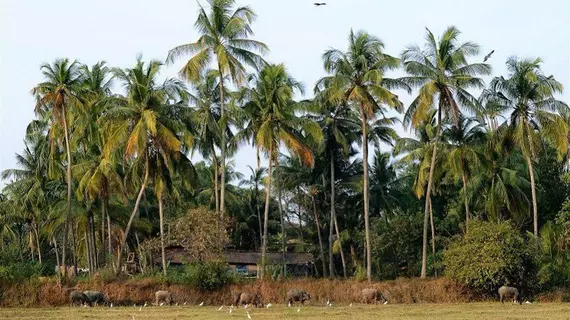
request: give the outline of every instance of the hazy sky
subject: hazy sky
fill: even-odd
[[[259,16],[253,27],[256,39],[265,42],[271,50],[267,57],[269,62],[285,63],[292,75],[304,83],[309,97],[317,79],[323,76],[321,56],[328,47],[346,48],[349,29],[365,30],[385,41],[388,54],[399,55],[407,44],[422,43],[426,26],[439,36],[447,26],[454,25],[462,31],[462,39],[475,41],[483,47],[479,61],[488,52],[494,49],[495,53],[490,60],[495,75],[505,74],[504,63],[509,56],[540,57],[544,60],[543,71],[553,75],[567,87],[562,99],[570,102],[570,2],[566,0],[544,0],[540,1],[520,0],[410,0],[406,1],[356,0],[328,0],[327,6],[314,8],[311,0],[238,0],[238,4],[251,6]],[[174,46],[196,40],[197,34],[193,27],[197,14],[197,3],[192,0],[133,1],[129,0],[63,1],[0,0],[0,170],[15,167],[14,153],[22,151],[25,127],[33,118],[34,101],[29,90],[42,79],[38,66],[60,57],[69,57],[90,65],[104,59],[110,66],[129,67],[134,64],[137,53],[142,53],[145,59],[165,59],[168,50]],[[237,169],[247,174],[247,165],[255,165],[254,153],[247,149],[242,149],[235,158]],[[184,61],[179,62],[165,69],[161,76],[175,76]],[[402,94],[403,102],[409,103],[410,97]]]

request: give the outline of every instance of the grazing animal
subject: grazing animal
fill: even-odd
[[[314,7],[315,5],[317,7],[326,5],[326,3],[314,3]]]
[[[362,302],[366,304],[372,303],[376,303],[381,300],[383,301],[387,301],[387,300],[384,296],[380,290],[372,288],[362,289]]]
[[[287,292],[286,297],[286,302],[287,302],[289,306],[298,301],[299,302],[304,305],[304,302],[307,301],[311,300],[311,297],[309,293],[308,293],[304,290],[303,290],[292,289]]]
[[[261,300],[257,294],[252,294],[244,292],[240,294],[239,305],[246,305],[246,307],[249,305],[253,305],[256,307],[263,307],[263,302],[262,304]]]
[[[486,62],[491,56],[494,52],[494,50],[493,50],[485,56],[483,62]]]
[[[91,303],[97,305],[100,303],[107,305],[109,304],[109,301],[107,300],[106,299],[103,292],[99,291],[84,291],[83,293],[85,294]]]
[[[170,292],[162,290],[155,292],[155,295],[156,305],[162,305],[162,303],[166,303],[170,305],[171,307],[174,303],[174,300],[172,295]]]
[[[77,291],[71,291],[70,293],[70,297],[71,305],[73,306],[77,304],[81,305],[86,304],[91,305],[91,303],[89,299],[83,292]]]
[[[233,296],[232,305],[240,306],[239,305],[239,303],[242,292],[236,292],[238,293],[234,293]]]
[[[522,304],[522,303],[519,299],[519,291],[517,288],[513,287],[505,286],[503,286],[498,289],[501,304],[502,303],[504,303],[504,300],[507,299],[511,300],[520,304]]]

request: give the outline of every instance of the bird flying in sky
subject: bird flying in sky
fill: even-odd
[[[326,3],[320,2],[316,2],[313,4],[317,7],[326,5]]]
[[[494,50],[493,50],[485,56],[483,62],[486,62],[491,56],[494,52]]]

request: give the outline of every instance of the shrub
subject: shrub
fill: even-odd
[[[454,240],[444,254],[445,273],[450,278],[482,293],[495,293],[498,287],[508,284],[527,289],[533,281],[531,274],[534,270],[534,263],[531,257],[528,246],[518,231],[511,227],[508,222],[495,223],[491,222],[475,221],[469,224],[469,233],[462,238]]]
[[[49,265],[46,264],[42,265],[39,264],[26,262],[27,263],[15,263],[4,265],[0,265],[0,284],[4,284],[15,283],[25,281],[33,278],[37,278],[41,276],[49,275],[53,274],[55,268],[52,268],[51,274],[49,271]]]
[[[186,266],[185,271],[185,278],[188,284],[200,290],[207,291],[211,291],[219,289],[233,282],[233,277],[229,270],[227,263],[217,262],[198,262]]]

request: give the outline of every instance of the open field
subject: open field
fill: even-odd
[[[320,306],[310,306],[304,307],[297,313],[297,307],[288,308],[282,305],[276,306],[269,309],[249,309],[252,320],[261,319],[325,319],[329,320],[338,319],[444,319],[454,320],[465,319],[568,319],[570,315],[570,304],[552,303],[547,303],[528,305],[520,305],[492,303],[461,303],[459,304],[410,304],[369,306],[361,305],[355,305],[351,307],[347,305],[335,306],[331,308]],[[228,314],[228,307],[224,307],[222,311],[218,311],[219,306],[206,306],[202,307],[145,307],[141,312],[139,307],[120,307],[108,308],[104,307],[90,308],[0,308],[0,319],[128,319],[162,319],[248,319],[246,312],[243,308],[233,310],[232,314]]]

